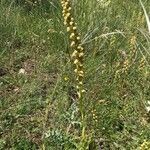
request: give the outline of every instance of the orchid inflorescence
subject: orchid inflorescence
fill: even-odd
[[[76,75],[76,77],[77,85],[76,85],[78,97],[80,99],[82,97],[82,93],[86,92],[85,91],[83,88],[83,77],[84,79],[83,63],[84,49],[81,45],[81,40],[78,32],[77,31],[77,24],[75,22],[73,16],[72,18],[71,9],[72,11],[70,0],[61,0],[61,2],[63,10],[62,12],[64,20],[64,25],[68,26],[67,27],[67,31],[69,34],[70,43],[70,47],[73,49],[73,53],[71,54],[71,58],[75,67],[74,71]]]

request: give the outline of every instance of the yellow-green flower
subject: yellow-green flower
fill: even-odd
[[[82,97],[82,93],[86,92],[85,91],[83,88],[83,82],[84,74],[83,63],[84,49],[81,45],[81,39],[78,32],[77,31],[76,22],[75,24],[74,19],[72,15],[71,10],[72,10],[70,0],[61,0],[62,8],[63,8],[62,12],[64,20],[64,25],[66,25],[68,34],[69,34],[70,43],[70,47],[73,49],[73,53],[71,54],[71,58],[75,68],[74,71],[76,75],[77,87],[76,85],[78,96],[78,98],[80,98]]]

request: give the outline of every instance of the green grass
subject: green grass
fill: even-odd
[[[44,143],[46,150],[60,149],[71,150],[75,149],[80,143],[79,138],[81,127],[81,121],[78,112],[78,108],[76,104],[72,99],[75,95],[75,79],[72,66],[69,55],[72,51],[69,47],[69,42],[61,12],[62,9],[59,1],[51,0],[45,0],[34,5],[28,3],[6,0],[0,0],[0,27],[0,149],[29,150],[40,149]],[[148,100],[150,102],[150,47],[150,37],[147,26],[147,21],[142,6],[137,0],[122,2],[119,0],[103,0],[102,2],[86,0],[73,0],[72,5],[74,16],[76,20],[78,29],[82,38],[82,43],[85,49],[85,60],[84,64],[86,73],[85,80],[85,86],[86,92],[84,100],[84,112],[86,115],[86,133],[89,137],[85,142],[89,144],[91,150],[96,150],[101,148],[105,150],[133,150],[138,149],[145,140],[150,142],[150,115],[146,109]],[[149,13],[148,0],[143,0],[144,7]],[[19,74],[20,69],[24,69],[26,74]],[[93,119],[95,115],[98,119]]]

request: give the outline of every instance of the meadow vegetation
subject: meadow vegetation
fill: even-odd
[[[0,103],[0,150],[35,150],[39,149],[46,150],[144,150],[150,150],[150,47],[150,29],[147,15],[150,11],[148,0],[142,0],[142,6],[139,0],[128,0],[124,1],[118,0],[63,0],[63,4],[60,0],[0,0]],[[71,15],[74,19],[74,24],[76,28],[75,36],[80,37],[77,47],[83,48],[84,52],[80,60],[81,51],[72,59],[72,55],[75,49],[70,46],[73,36],[72,32],[67,33],[67,28],[68,24],[64,25],[64,19],[62,11],[65,2],[70,2],[71,11]],[[79,73],[83,68],[84,72],[83,79],[79,78]],[[84,95],[80,95],[84,89]],[[79,61],[83,66],[77,64]],[[79,79],[80,83],[75,80]],[[76,88],[77,84],[79,88]]]

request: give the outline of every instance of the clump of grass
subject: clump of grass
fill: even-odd
[[[150,138],[150,126],[149,103],[150,76],[149,63],[149,33],[147,29],[145,16],[139,2],[129,0],[125,3],[120,3],[120,0],[105,0],[101,1],[79,0],[63,0],[64,14],[63,18],[65,22],[65,32],[62,22],[62,15],[60,1],[52,0],[39,0],[34,6],[23,1],[13,0],[1,0],[0,11],[2,15],[0,23],[1,28],[0,33],[0,47],[1,51],[0,56],[0,119],[0,149],[40,149],[42,144],[45,143],[45,149],[84,149],[89,148],[93,150],[102,149],[137,149],[143,143],[144,139],[148,142]],[[148,1],[143,2],[144,9],[148,11]],[[20,68],[26,70],[26,74],[18,74]],[[68,102],[71,98],[75,100],[68,108]],[[70,54],[69,58],[65,53],[68,49]],[[86,92],[80,92],[86,88]],[[64,81],[63,76],[67,74]],[[108,2],[106,6],[104,2]],[[66,35],[66,27],[68,31]],[[68,17],[65,16],[70,13]]]
[[[144,13],[146,20],[147,25],[149,33],[150,35],[150,20],[147,12],[145,7],[144,6],[143,2],[140,0],[139,0],[141,5],[144,12]]]

